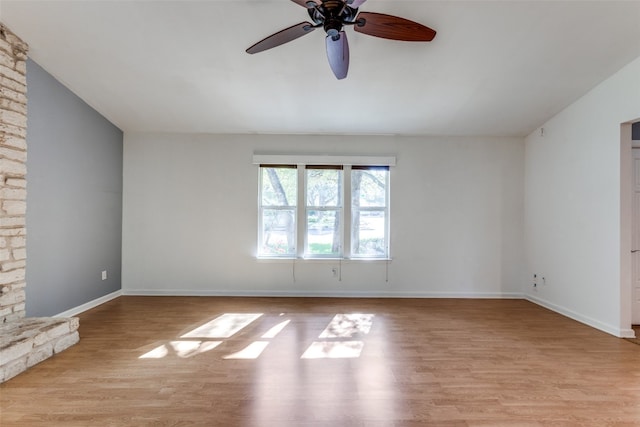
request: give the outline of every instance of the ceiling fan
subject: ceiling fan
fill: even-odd
[[[347,37],[342,27],[352,25],[355,31],[372,36],[401,41],[420,41],[427,42],[433,40],[436,34],[434,30],[418,23],[402,18],[390,15],[370,12],[358,12],[358,8],[367,0],[290,0],[299,5],[307,8],[309,16],[313,22],[303,22],[282,30],[267,37],[247,49],[246,53],[253,54],[276,47],[296,39],[322,27],[326,33],[326,47],[328,60],[331,68],[337,79],[343,79],[347,76],[349,64],[349,47]]]

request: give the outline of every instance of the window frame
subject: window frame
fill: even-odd
[[[303,229],[301,232],[304,237],[303,250],[302,258],[306,259],[344,259],[345,217],[344,209],[345,203],[345,175],[344,166],[340,165],[304,165],[303,180],[304,184],[302,190],[304,193],[304,221],[300,224]],[[340,227],[338,234],[340,240],[339,245],[339,249],[337,253],[323,254],[314,254],[310,252],[309,245],[309,230],[308,223],[310,211],[333,212],[338,212],[339,222]],[[339,178],[338,201],[335,206],[329,206],[309,205],[309,194],[308,187],[309,176],[307,170],[335,170],[339,171]]]
[[[387,261],[391,260],[390,230],[391,226],[390,215],[391,167],[396,165],[396,160],[394,156],[355,156],[254,154],[252,162],[258,166],[259,179],[258,198],[258,244],[256,254],[257,259],[310,260],[322,260]],[[263,223],[264,219],[262,201],[262,167],[284,167],[295,168],[297,173],[297,198],[294,206],[290,204],[288,208],[293,207],[295,211],[295,224],[294,237],[295,254],[289,253],[281,255],[260,253],[263,246]],[[311,254],[308,250],[308,212],[310,208],[307,204],[307,169],[342,169],[341,185],[342,184],[340,224],[340,251],[336,254]],[[380,211],[384,212],[385,221],[384,226],[384,253],[379,256],[373,256],[369,254],[354,254],[352,246],[353,228],[353,204],[351,187],[353,171],[361,169],[386,169],[385,196],[385,208],[373,207],[357,208],[359,212],[374,211]],[[333,211],[339,207],[321,207]]]
[[[263,205],[263,184],[264,174],[262,173],[264,168],[272,168],[295,169],[297,178],[299,174],[297,165],[277,165],[265,164],[259,166],[259,171],[258,210],[259,214],[258,221],[258,244],[257,253],[259,258],[277,258],[289,259],[297,257],[298,245],[298,222],[299,180],[296,179],[296,185],[295,203],[293,206],[290,200],[288,205]],[[287,211],[293,210],[294,227],[293,234],[293,251],[281,254],[273,253],[263,253],[261,248],[264,248],[264,210]]]
[[[387,166],[378,166],[359,165],[350,167],[349,171],[350,175],[349,182],[350,182],[349,195],[350,212],[349,216],[350,220],[350,242],[349,251],[350,259],[364,259],[368,260],[375,259],[389,259],[390,233],[390,168]],[[369,254],[357,254],[353,244],[355,227],[353,225],[354,217],[354,211],[363,212],[383,212],[384,218],[384,224],[383,228],[385,249],[383,254],[379,256],[373,256]],[[383,207],[354,207],[353,198],[353,172],[361,170],[386,170],[384,190],[385,194]]]

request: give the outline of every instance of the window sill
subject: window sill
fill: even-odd
[[[390,262],[394,259],[390,258],[323,258],[315,258],[293,257],[289,258],[283,257],[256,257],[257,262],[286,262],[286,263],[303,261],[304,262],[311,262],[318,263],[316,262],[335,263],[336,261],[341,262],[354,262],[358,263],[363,262]]]

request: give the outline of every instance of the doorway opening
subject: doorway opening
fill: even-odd
[[[621,131],[621,233],[620,259],[621,263],[621,289],[620,296],[622,325],[629,325],[628,332],[632,335],[640,336],[640,329],[632,327],[635,325],[640,326],[640,119],[621,124]]]

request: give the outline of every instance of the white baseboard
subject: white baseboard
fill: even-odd
[[[531,302],[541,306],[584,324],[620,338],[635,338],[635,332],[631,329],[623,329],[610,325],[580,314],[561,306],[559,306],[543,299],[530,295],[525,295],[525,298]]]
[[[209,290],[169,289],[170,290],[128,289],[122,291],[123,295],[132,296],[208,296],[231,297],[316,297],[339,298],[461,298],[484,299],[522,299],[524,294],[518,293],[501,293],[463,292],[459,293],[451,292],[393,292],[377,291],[355,292],[324,292],[314,291],[310,292],[294,291],[231,291]]]
[[[231,297],[312,297],[343,298],[461,298],[484,299],[524,299],[599,330],[620,338],[635,338],[635,333],[633,329],[621,329],[577,313],[564,307],[557,305],[535,296],[509,292],[483,293],[463,292],[459,293],[445,292],[315,292],[270,291],[232,291],[173,289],[169,290],[129,289],[114,292],[58,314],[52,317],[72,317],[123,295],[130,296],[208,296]]]
[[[93,300],[81,305],[76,307],[53,316],[54,317],[72,317],[114,299],[122,295],[122,289]]]

